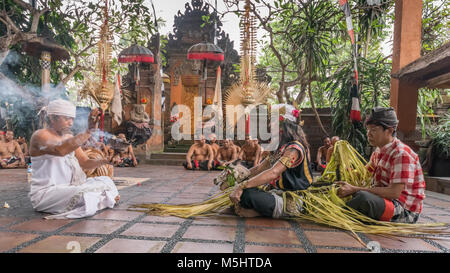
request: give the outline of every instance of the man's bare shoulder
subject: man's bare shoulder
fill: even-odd
[[[61,137],[56,135],[49,130],[47,129],[41,129],[36,131],[32,134],[30,141],[30,146],[31,146],[36,143],[39,143],[44,142],[50,140],[57,140],[66,139],[72,136],[69,134],[67,134]]]

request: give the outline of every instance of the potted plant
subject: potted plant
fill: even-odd
[[[429,153],[427,155],[428,167],[428,171],[430,176],[443,177],[450,177],[450,112],[444,116],[440,119],[438,125],[432,127],[432,130],[429,131],[429,135],[431,140],[430,145]]]

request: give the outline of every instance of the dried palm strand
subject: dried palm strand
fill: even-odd
[[[412,224],[378,221],[370,218],[346,205],[346,201],[352,197],[338,198],[336,186],[332,185],[319,187],[314,185],[303,191],[286,191],[282,194],[284,201],[284,211],[288,218],[296,220],[307,220],[341,229],[348,230],[362,245],[366,246],[357,233],[397,236],[436,234],[450,234],[449,232],[443,230],[449,226],[445,223],[420,223]],[[365,167],[366,162],[347,141],[340,141],[335,144],[334,153],[323,175],[319,181],[333,182],[337,180],[345,180],[351,184],[363,187],[370,187],[371,175]],[[235,188],[230,187],[203,202],[177,205],[157,204],[144,204],[132,206],[136,208],[142,208],[144,212],[160,216],[169,215],[185,218],[197,216],[203,216],[215,214],[233,205],[228,196]],[[299,207],[304,209],[300,212],[295,209]]]
[[[356,186],[365,187],[370,186],[372,175],[365,166],[367,162],[346,140],[342,140],[335,143],[333,154],[323,174],[319,180],[320,181],[332,182],[342,180]]]
[[[187,218],[201,215],[204,216],[216,214],[224,209],[229,208],[232,204],[229,195],[235,188],[231,187],[223,191],[218,193],[206,200],[202,202],[187,204],[174,205],[168,204],[140,204],[131,206],[131,208],[140,208],[144,210],[134,210],[139,211],[146,212],[153,215],[166,216],[175,216],[183,218]]]
[[[400,236],[432,234],[450,234],[449,232],[443,230],[448,227],[448,224],[442,223],[419,223],[413,224],[378,221],[371,218],[345,205],[345,198],[344,200],[337,196],[337,189],[333,186],[328,186],[314,191],[308,190],[293,192],[286,192],[282,194],[285,200],[288,196],[297,202],[303,202],[303,209],[302,213],[296,214],[293,218],[298,220],[303,219],[330,226],[350,231],[355,239],[359,241],[362,245],[366,246],[365,244],[357,234],[359,232],[367,234],[379,234]]]

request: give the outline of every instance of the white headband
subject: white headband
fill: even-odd
[[[76,114],[76,108],[70,101],[59,99],[51,101],[48,105],[47,110],[47,115],[54,115],[65,116],[73,118],[75,118]]]

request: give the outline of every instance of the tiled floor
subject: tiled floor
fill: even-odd
[[[86,252],[90,253],[119,252],[187,253],[191,252],[204,253],[303,253],[370,252],[351,236],[348,232],[304,221],[291,221],[262,218],[243,219],[232,215],[201,217],[193,219],[154,216],[139,212],[127,210],[130,205],[145,202],[154,202],[176,204],[201,201],[218,192],[218,187],[213,185],[212,180],[219,172],[199,172],[185,171],[182,167],[142,165],[136,168],[116,168],[115,172],[118,182],[121,201],[114,209],[104,210],[89,218],[68,220],[43,220],[44,214],[33,211],[27,195],[29,188],[24,170],[0,170],[0,252]],[[382,252],[450,252],[450,236],[406,237],[393,237],[359,234],[365,244],[374,241],[380,244]],[[450,196],[428,192],[420,222],[450,222]],[[11,205],[9,209],[2,207],[5,202]]]

